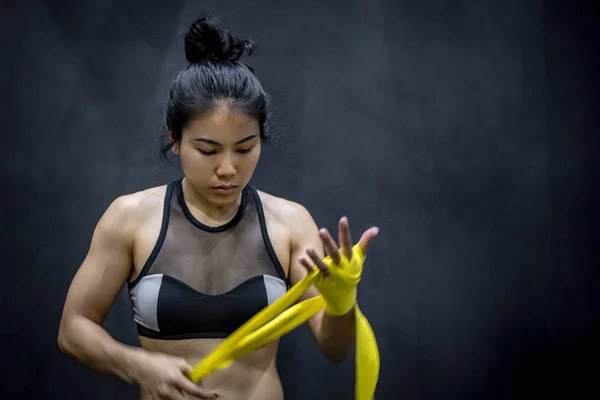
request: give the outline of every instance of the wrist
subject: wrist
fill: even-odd
[[[357,294],[356,287],[352,287],[341,295],[334,299],[328,300],[326,297],[325,313],[330,316],[337,317],[342,317],[347,315],[352,312],[353,312],[356,301]]]
[[[144,365],[145,361],[144,360],[147,355],[147,352],[141,348],[127,347],[125,351],[122,354],[122,359],[119,364],[121,367],[119,373],[122,379],[129,383],[135,384],[139,383],[140,367]]]

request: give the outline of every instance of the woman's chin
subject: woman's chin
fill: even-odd
[[[229,189],[225,190],[221,189],[211,189],[208,196],[211,202],[220,205],[226,205],[235,202],[240,193],[240,189],[236,187],[236,188]]]

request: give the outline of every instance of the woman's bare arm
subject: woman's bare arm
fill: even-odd
[[[88,254],[74,277],[68,292],[64,307],[58,335],[58,343],[61,350],[76,361],[99,372],[113,374],[128,382],[132,382],[132,366],[141,353],[140,349],[124,345],[115,340],[102,328],[102,324],[113,302],[130,275],[132,266],[133,237],[136,225],[136,210],[140,199],[136,194],[117,198],[108,208],[98,223],[94,232]]]

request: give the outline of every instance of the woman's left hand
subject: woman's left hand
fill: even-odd
[[[348,220],[346,217],[342,217],[339,223],[339,239],[342,252],[348,260],[351,260],[353,244],[352,243]],[[335,265],[339,265],[340,261],[339,247],[329,232],[325,227],[318,231],[326,253],[331,259]],[[302,256],[299,261],[303,266],[307,268],[309,272],[313,269],[315,264],[321,270],[324,276],[328,276],[329,272],[328,267],[318,255],[313,248],[308,248],[306,252],[309,258]],[[375,227],[371,227],[364,232],[361,237],[358,244],[360,248],[365,256],[372,239],[379,233],[379,228]],[[312,260],[312,263],[308,260]]]

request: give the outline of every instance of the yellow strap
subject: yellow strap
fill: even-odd
[[[303,323],[324,308],[326,303],[323,297],[319,296],[303,301],[292,306],[297,300],[321,275],[321,270],[314,269],[303,279],[289,289],[287,293],[272,304],[256,314],[227,338],[210,354],[195,365],[189,375],[191,381],[198,382],[215,371],[227,367],[237,358],[261,347],[287,333]],[[375,336],[368,321],[356,303],[355,310],[356,344],[356,369],[355,396],[356,400],[372,400],[374,395],[379,373],[380,358]]]

